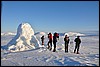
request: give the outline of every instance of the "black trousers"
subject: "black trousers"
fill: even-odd
[[[44,45],[44,40],[42,40],[42,45]]]
[[[80,44],[78,44],[76,43],[74,51],[75,54],[77,48],[77,54],[79,51]]]
[[[65,42],[65,52],[68,52],[68,44],[69,43]]]
[[[53,42],[54,46],[54,48],[53,52],[57,51],[56,50],[56,42]]]
[[[48,44],[48,49],[50,49],[51,51],[52,47],[52,41],[49,41]]]

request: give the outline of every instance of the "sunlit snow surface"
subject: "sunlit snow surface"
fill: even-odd
[[[47,35],[45,35],[45,47],[41,48],[43,47],[40,48],[29,50],[18,52],[10,52],[7,50],[6,49],[4,46],[8,44],[7,43],[15,36],[13,35],[14,36],[10,35],[8,36],[1,36],[1,66],[99,66],[99,36],[88,36],[84,37],[86,36],[81,37],[82,41],[80,48],[80,54],[77,54],[73,53],[73,52],[75,45],[74,41],[75,37],[76,36],[68,37],[70,38],[69,51],[70,52],[66,53],[64,51],[64,43],[63,39],[64,37],[62,36],[61,35],[57,43],[57,52],[54,52],[50,51],[47,49],[46,48],[48,40]],[[41,44],[41,40],[40,38],[42,35],[37,34],[36,36],[37,38],[40,42]]]

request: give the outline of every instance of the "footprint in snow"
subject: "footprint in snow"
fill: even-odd
[[[52,61],[51,60],[55,58],[52,56],[48,58],[47,57],[46,62]]]
[[[64,60],[66,59],[63,58],[58,61],[61,62],[63,64],[64,64]]]
[[[98,57],[96,58],[99,58],[99,55],[98,54],[94,56]]]
[[[1,60],[11,60],[13,58],[9,58],[3,57],[5,58],[1,58]]]
[[[30,57],[24,56],[24,58],[29,59],[33,58],[34,57]]]
[[[7,60],[7,58],[1,58],[1,60]]]
[[[37,52],[42,52],[44,50],[41,50]]]
[[[98,66],[95,64],[88,63],[85,65],[90,66]]]

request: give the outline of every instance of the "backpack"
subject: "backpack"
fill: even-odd
[[[59,34],[57,33],[56,32],[56,37],[59,38]]]

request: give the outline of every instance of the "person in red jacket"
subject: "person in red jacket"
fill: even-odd
[[[48,49],[52,50],[52,34],[50,32],[48,35],[49,42],[48,40]]]

